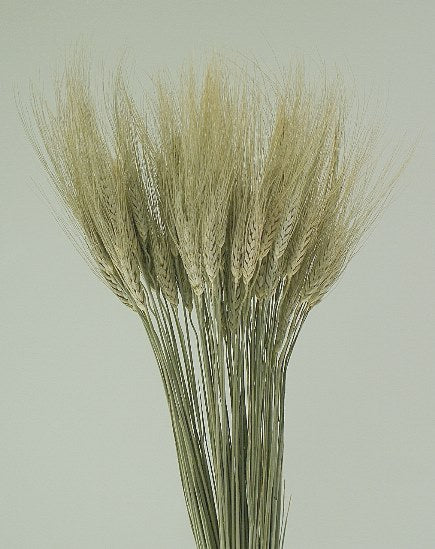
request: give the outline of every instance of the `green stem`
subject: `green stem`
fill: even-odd
[[[171,307],[162,296],[149,290],[146,295],[152,314],[141,312],[141,317],[157,359],[169,407],[183,489],[191,525],[197,547],[203,549],[281,549],[285,532],[285,523],[282,515],[283,503],[282,474],[284,439],[284,409],[286,370],[294,344],[307,313],[303,306],[294,310],[284,337],[279,336],[281,287],[269,300],[259,300],[255,297],[244,300],[240,309],[236,329],[231,329],[226,317],[232,312],[224,306],[224,298],[218,284],[200,296],[194,296],[194,317],[182,304],[179,309]]]

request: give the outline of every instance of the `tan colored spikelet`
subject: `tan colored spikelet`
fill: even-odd
[[[104,280],[107,285],[120,300],[124,304],[133,309],[134,306],[128,291],[116,271],[112,261],[105,251],[103,251],[100,245],[99,246],[95,240],[92,242],[88,242],[93,252],[93,256]]]
[[[183,262],[184,267],[193,290],[196,295],[200,296],[204,290],[204,284],[198,254],[192,237],[188,228],[184,226],[181,231],[179,252]]]
[[[133,151],[134,157],[135,172],[132,176],[130,183],[129,204],[131,208],[134,221],[141,241],[145,242],[149,231],[148,225],[150,210],[149,202],[150,184],[150,171],[144,156],[143,145],[132,129],[130,132],[130,140]]]
[[[194,233],[186,218],[185,214],[182,211],[180,204],[177,201],[174,205],[174,217],[175,229],[177,241],[173,243],[177,245],[177,250],[179,254],[192,289],[197,296],[201,295],[204,289],[204,283],[202,273],[199,248],[195,241]]]
[[[298,228],[295,230],[294,237],[289,245],[287,257],[287,274],[291,279],[298,271],[308,250],[309,246],[312,244],[316,231],[319,219],[312,214],[308,214],[306,218],[300,220]]]
[[[320,302],[337,279],[341,272],[346,265],[342,259],[330,272],[319,279],[307,280],[306,285],[302,290],[302,296],[304,300],[306,300],[310,308],[312,308]]]
[[[261,242],[259,256],[260,261],[268,254],[272,248],[276,238],[277,234],[280,229],[280,227],[282,216],[282,210],[279,204],[275,206],[270,208],[267,212],[261,238]]]
[[[284,255],[288,244],[292,235],[296,224],[297,218],[297,213],[295,208],[291,205],[287,207],[287,212],[282,222],[278,233],[275,242],[273,250],[273,257],[276,262]]]
[[[339,229],[339,224],[325,244],[320,238],[315,256],[307,273],[304,285],[301,291],[302,296],[309,304],[310,308],[318,304],[334,283],[338,278],[345,267],[348,259],[346,252],[346,237]],[[337,247],[337,242],[342,243]]]
[[[123,256],[120,260],[120,275],[125,284],[129,294],[130,294],[138,310],[143,311],[146,305],[144,291],[140,278],[140,271],[138,265],[134,259],[134,255],[130,254],[127,256]]]
[[[214,281],[218,273],[220,265],[221,246],[218,241],[218,227],[216,221],[216,215],[209,216],[203,229],[203,255],[204,269],[211,283]]]
[[[121,78],[121,74],[119,71],[115,78],[114,89],[115,96],[113,100],[114,118],[113,125],[117,159],[116,166],[118,182],[122,177],[125,182],[118,191],[125,193],[127,205],[138,237],[142,245],[146,242],[148,227],[147,203],[145,191],[143,150],[135,127],[137,116],[134,105],[129,97]]]
[[[261,212],[259,207],[256,203],[248,214],[245,238],[245,243],[242,272],[244,284],[247,285],[251,280],[254,274],[259,258],[260,252],[261,238],[263,226],[263,221]]]
[[[132,297],[139,310],[144,310],[145,302],[144,290],[141,281],[138,255],[139,253],[139,244],[127,208],[125,196],[121,201],[122,205],[118,214],[119,224],[116,231],[118,238],[115,242],[115,249],[119,262],[118,270],[127,287],[129,293]]]
[[[267,258],[265,275],[264,286],[264,295],[269,298],[275,290],[280,280],[283,276],[282,269],[282,261],[279,259],[277,259],[271,255]]]
[[[134,299],[131,295],[127,284],[126,284],[116,268],[110,255],[104,245],[91,218],[86,211],[84,206],[77,214],[81,220],[82,227],[92,256],[105,283],[120,300],[123,303],[134,310]]]
[[[163,240],[153,235],[152,238],[152,247],[155,270],[157,279],[161,290],[166,299],[175,307],[178,305],[178,294],[173,263],[173,259],[169,251],[166,241]]]
[[[148,227],[146,221],[147,219],[146,202],[139,182],[136,178],[132,177],[130,181],[128,202],[136,230],[142,246],[144,245],[147,239],[148,233]]]
[[[126,287],[134,302],[139,310],[144,310],[145,306],[145,301],[144,290],[141,281],[138,255],[140,246],[130,213],[128,206],[128,190],[127,175],[124,171],[122,162],[117,159],[113,164],[113,177],[111,202],[114,204],[115,213],[111,216],[110,223],[106,228],[106,241],[112,240],[114,253],[116,260],[115,264],[121,277],[125,283]]]
[[[122,286],[120,285],[118,277],[115,277],[114,271],[101,261],[99,264],[101,273],[106,284],[122,303],[132,309],[134,309],[134,306],[132,300]]]

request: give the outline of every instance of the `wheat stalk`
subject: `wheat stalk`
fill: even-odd
[[[353,136],[345,133],[347,111],[342,88],[335,80],[317,90],[306,82],[301,65],[280,80],[268,78],[260,71],[237,68],[217,57],[210,60],[201,78],[191,66],[182,72],[178,88],[157,77],[148,113],[141,112],[129,93],[119,70],[113,79],[107,104],[108,126],[94,101],[86,64],[78,58],[69,65],[57,89],[54,109],[36,92],[33,103],[34,126],[27,125],[28,133],[71,218],[79,227],[94,268],[118,298],[140,316],[155,353],[169,407],[187,508],[196,545],[201,548],[265,549],[282,547],[285,533],[285,502],[282,477],[285,380],[290,356],[306,316],[334,284],[354,252],[360,238],[384,205],[393,179],[372,185],[374,131],[361,129]]]

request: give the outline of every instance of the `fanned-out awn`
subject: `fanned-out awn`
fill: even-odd
[[[91,88],[86,63],[73,59],[58,83],[54,108],[35,92],[33,104],[34,125],[26,125],[33,143],[67,211],[78,227],[95,270],[120,301],[139,315],[151,342],[167,398],[188,514],[197,547],[209,549],[276,549],[283,546],[286,514],[282,474],[284,443],[284,403],[287,367],[295,342],[308,313],[326,294],[346,266],[361,237],[383,207],[394,178],[373,180],[376,130],[360,126],[349,135],[346,100],[339,80],[323,81],[317,88],[307,83],[301,65],[280,79],[267,78],[257,67],[248,71],[214,56],[201,73],[190,67],[183,71],[177,87],[158,77],[146,113],[137,108],[119,70],[110,82],[105,114],[100,111]]]

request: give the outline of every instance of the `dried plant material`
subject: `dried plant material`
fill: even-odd
[[[305,80],[301,65],[280,79],[266,79],[261,71],[238,68],[215,56],[200,75],[190,66],[182,72],[178,88],[157,77],[154,96],[149,97],[149,111],[140,112],[119,71],[114,75],[106,102],[106,115],[100,112],[93,96],[87,66],[77,58],[67,68],[57,90],[54,109],[40,95],[34,94],[33,110],[38,136],[30,130],[32,140],[73,223],[80,228],[81,239],[96,271],[116,296],[140,316],[153,347],[169,406],[183,487],[194,538],[198,548],[282,548],[286,522],[282,475],[285,379],[290,356],[301,328],[310,310],[323,298],[345,268],[363,234],[384,205],[394,178],[374,179],[376,130],[359,127],[349,135],[346,103],[339,79],[314,88]]]

